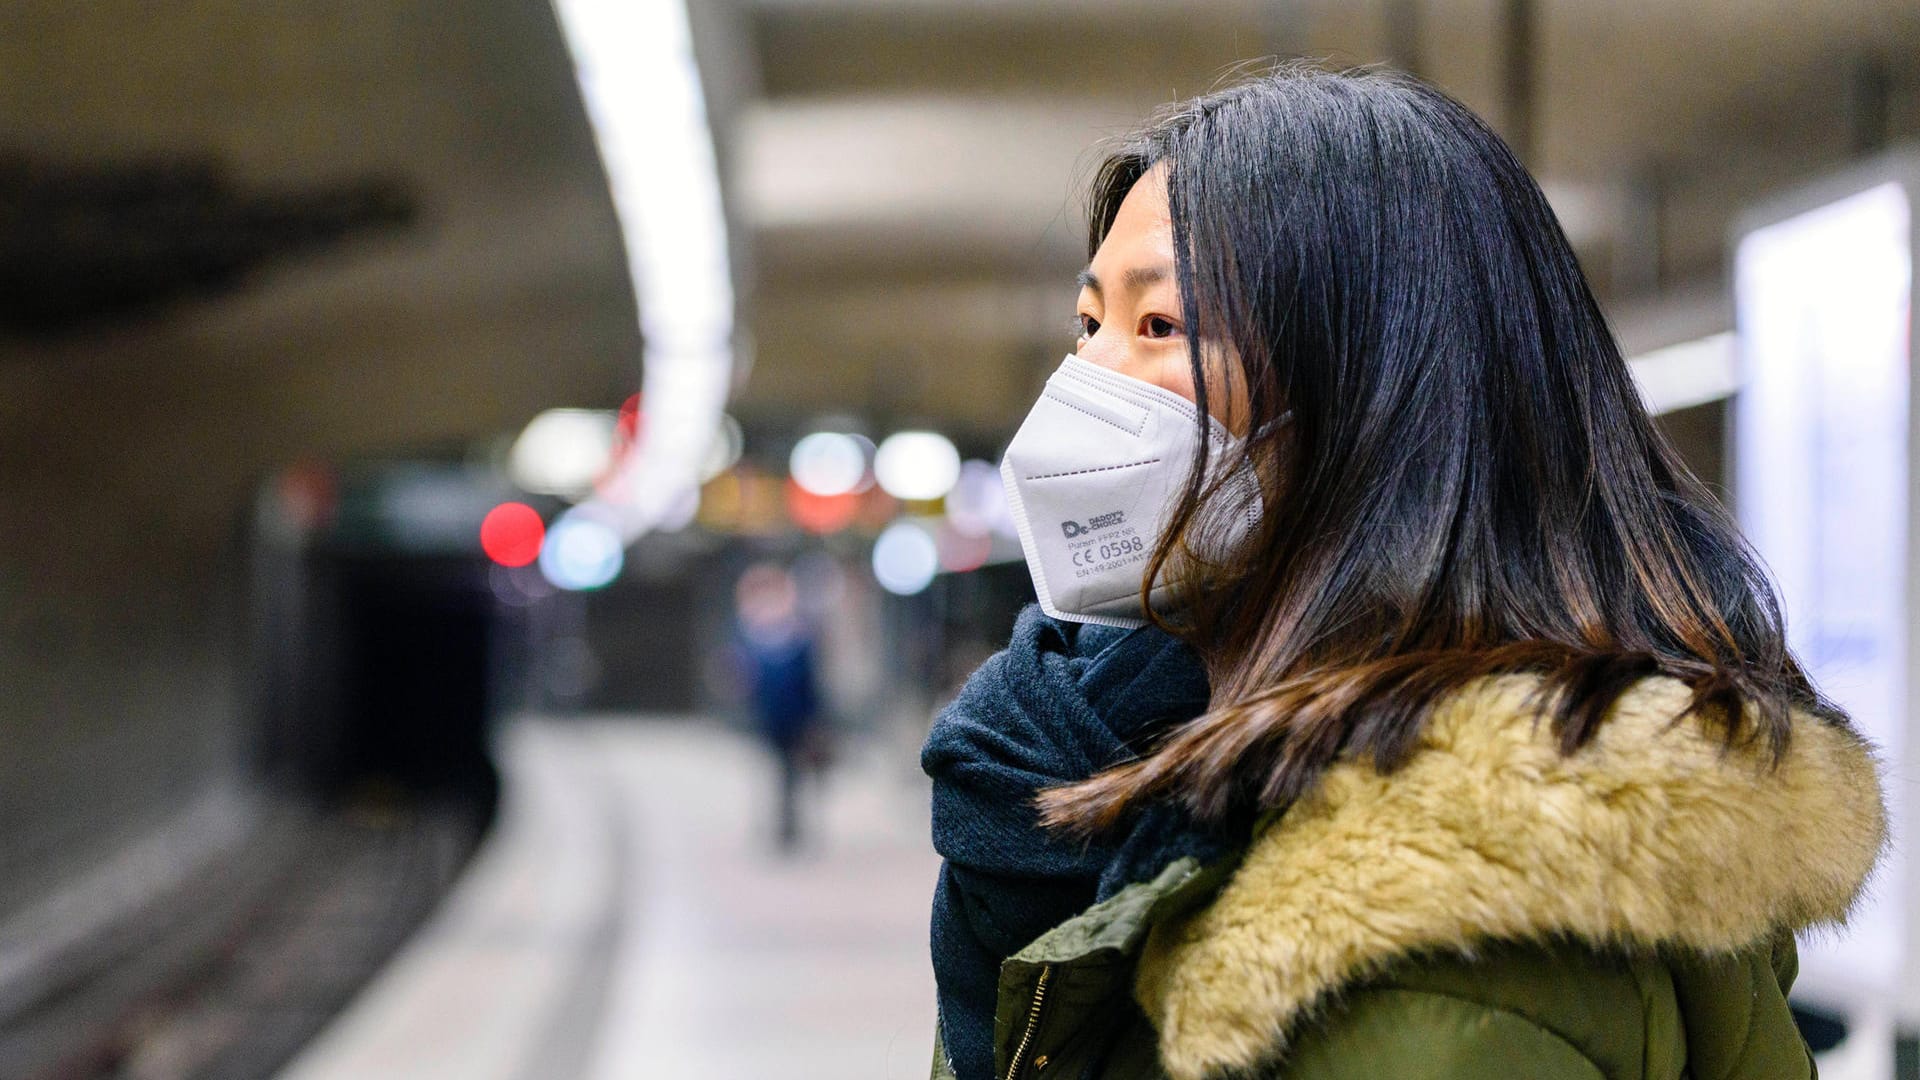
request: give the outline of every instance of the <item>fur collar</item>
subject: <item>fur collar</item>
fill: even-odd
[[[1476,942],[1566,936],[1601,945],[1733,950],[1784,929],[1844,919],[1885,843],[1885,822],[1873,753],[1856,734],[1808,715],[1796,715],[1788,756],[1776,772],[1765,770],[1763,749],[1727,750],[1694,719],[1674,723],[1689,694],[1677,680],[1651,677],[1628,690],[1588,748],[1564,758],[1527,704],[1536,679],[1511,675],[1478,683],[1436,708],[1415,758],[1388,778],[1352,761],[1330,770],[1317,792],[1292,808],[1255,840],[1238,872],[1209,908],[1156,929],[1142,959],[1135,992],[1160,1033],[1162,1061],[1176,1080],[1256,1065],[1283,1050],[1288,1029],[1325,996],[1413,951],[1471,949]]]

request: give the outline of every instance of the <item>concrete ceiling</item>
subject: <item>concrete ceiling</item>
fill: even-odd
[[[19,0],[0,9],[0,149],[55,167],[103,174],[202,162],[240,196],[288,198],[331,185],[376,179],[404,193],[413,210],[408,226],[346,240],[331,251],[265,264],[230,300],[172,305],[152,319],[110,323],[59,341],[0,341],[0,360],[96,353],[103,333],[131,369],[142,351],[170,353],[169,365],[242,367],[239,356],[276,356],[272,378],[285,378],[287,365],[309,370],[308,389],[334,372],[354,385],[345,405],[371,428],[365,396],[422,369],[444,370],[451,378],[432,399],[390,398],[388,440],[496,431],[542,403],[492,389],[491,371],[519,365],[530,383],[540,377],[609,395],[638,382],[638,341],[617,229],[558,27],[544,0],[431,3],[295,0],[268,5],[212,0],[157,6],[121,0],[82,4]],[[316,429],[327,426],[328,398],[312,400]],[[126,232],[115,239],[131,249],[151,238]],[[473,351],[472,340],[503,337],[501,347]],[[421,411],[444,418],[422,425]]]
[[[1209,89],[1237,62],[1264,56],[1312,56],[1343,64],[1392,60],[1396,53],[1511,135],[1516,119],[1507,91],[1507,0],[1208,0],[1178,4],[1073,0],[733,0],[731,21],[750,87],[721,117],[732,198],[753,253],[755,299],[748,310],[757,359],[739,406],[748,413],[803,418],[809,411],[866,413],[881,426],[931,419],[990,441],[1010,432],[1047,368],[1069,347],[1070,277],[1085,255],[1081,190],[1103,140],[1127,130],[1158,104]],[[1530,159],[1615,314],[1631,322],[1650,296],[1716,294],[1730,215],[1745,201],[1847,158],[1858,146],[1920,134],[1920,7],[1911,0],[1712,0],[1677,5],[1666,0],[1534,0]]]

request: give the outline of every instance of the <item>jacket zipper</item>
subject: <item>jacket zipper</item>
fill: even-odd
[[[1016,1080],[1020,1073],[1027,1053],[1034,1038],[1043,1009],[1052,970],[1052,965],[1043,965],[1040,971],[1031,1002],[1024,1032],[1014,1051],[1005,1080]]]

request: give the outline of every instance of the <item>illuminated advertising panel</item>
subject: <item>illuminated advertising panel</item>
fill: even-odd
[[[1738,236],[1734,268],[1740,386],[1734,413],[1735,504],[1742,527],[1775,578],[1785,606],[1791,646],[1819,685],[1883,751],[1896,838],[1908,833],[1907,767],[1914,717],[1911,687],[1914,564],[1911,299],[1913,236],[1912,188],[1885,169],[1877,176],[1814,192],[1756,219]],[[1816,932],[1802,942],[1804,996],[1852,1012],[1911,1008],[1905,1000],[1914,949],[1907,859],[1898,843],[1846,933]]]

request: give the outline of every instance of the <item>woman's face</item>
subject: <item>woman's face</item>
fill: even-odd
[[[1188,351],[1184,315],[1175,276],[1173,234],[1163,165],[1152,168],[1131,188],[1090,265],[1080,275],[1075,321],[1079,336],[1075,351],[1081,359],[1161,387],[1192,401],[1197,400]],[[1235,434],[1245,435],[1246,412],[1243,380],[1225,378],[1225,359],[1207,355],[1209,412]]]

